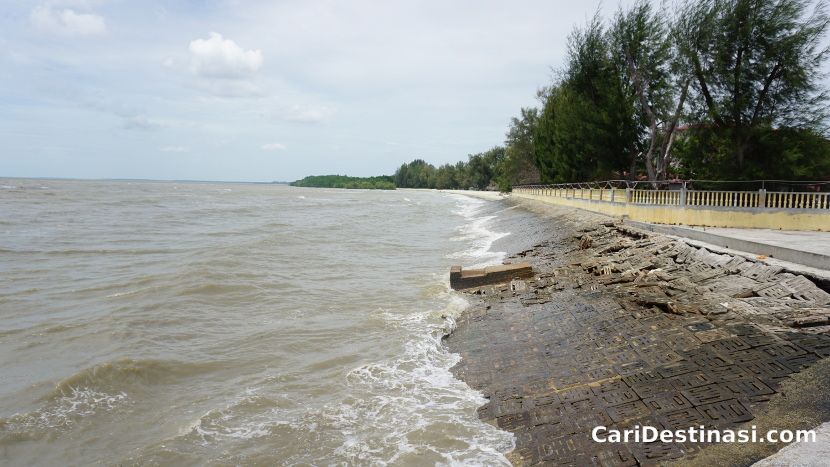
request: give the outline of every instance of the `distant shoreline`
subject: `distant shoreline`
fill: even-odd
[[[61,181],[98,182],[137,182],[160,183],[188,183],[209,184],[214,183],[231,184],[290,185],[291,182],[285,181],[239,181],[217,180],[177,179],[156,179],[134,178],[85,178],[63,177],[34,177],[12,176],[0,176],[0,180],[38,180]]]

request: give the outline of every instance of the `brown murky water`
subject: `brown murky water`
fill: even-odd
[[[440,339],[467,303],[447,287],[449,265],[499,262],[503,255],[491,252],[500,205],[455,195],[418,191],[342,191],[266,185],[132,182],[94,182],[0,179],[0,463],[7,465],[73,465],[378,464],[505,464],[503,453],[513,448],[513,436],[478,421],[475,408],[485,401],[448,371],[459,358],[442,347]]]

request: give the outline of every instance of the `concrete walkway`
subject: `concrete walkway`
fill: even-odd
[[[830,461],[830,423],[825,423],[816,429],[816,438],[815,442],[803,442],[794,443],[782,449],[776,454],[754,464],[753,467],[788,467],[792,466],[807,467],[826,467]]]
[[[770,264],[780,261],[807,267],[815,276],[830,277],[830,232],[785,231],[781,230],[696,227],[655,224],[625,220],[626,224],[646,230],[689,239],[732,251],[767,257]]]
[[[751,241],[774,246],[814,253],[830,257],[830,232],[814,232],[759,229],[714,228],[704,227],[686,227],[695,230],[708,232],[720,236]]]

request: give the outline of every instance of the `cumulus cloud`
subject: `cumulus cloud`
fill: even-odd
[[[43,5],[34,8],[30,14],[30,21],[33,27],[39,31],[44,33],[62,36],[97,36],[105,34],[108,30],[104,18],[98,15],[90,13],[80,13],[72,9],[55,9],[50,5]]]
[[[263,150],[270,151],[283,150],[287,149],[285,145],[280,143],[269,143],[261,146],[261,149]]]
[[[242,79],[250,77],[262,67],[263,57],[261,50],[244,50],[232,40],[223,38],[221,34],[211,31],[209,39],[197,39],[190,42],[189,49],[191,56],[191,71],[198,76],[209,78],[219,78]]]
[[[161,148],[161,151],[164,152],[180,153],[189,152],[191,148],[184,146],[166,146]]]

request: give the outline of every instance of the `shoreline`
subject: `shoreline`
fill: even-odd
[[[452,194],[469,196],[475,198],[489,200],[500,200],[507,199],[510,197],[497,191],[464,190],[436,190],[439,192]]]
[[[694,466],[714,462],[745,466],[771,455],[785,444],[723,444],[712,446],[691,443],[639,445],[594,443],[586,434],[595,425],[626,427],[634,423],[668,429],[698,423],[723,428],[752,424],[775,429],[811,429],[830,419],[830,407],[820,394],[830,393],[829,326],[792,327],[808,324],[829,310],[829,295],[804,279],[762,262],[700,248],[681,240],[620,225],[605,216],[532,202],[508,200],[502,204],[535,213],[539,226],[513,233],[532,248],[508,252],[508,261],[530,261],[537,273],[536,278],[506,286],[483,287],[466,294],[471,302],[444,343],[463,358],[451,371],[490,400],[478,410],[480,418],[516,435],[516,447],[507,457],[515,464],[587,462],[608,465],[633,465],[675,460]],[[796,296],[775,289],[800,286]]]

